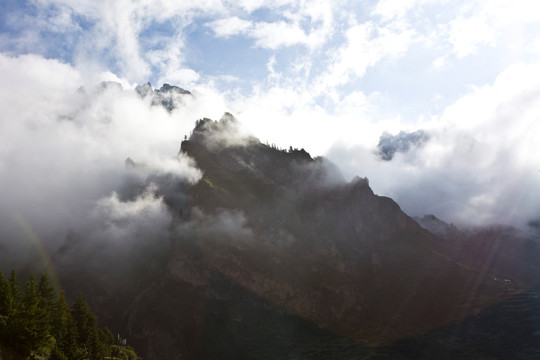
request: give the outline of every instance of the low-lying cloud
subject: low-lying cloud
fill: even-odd
[[[227,112],[217,122],[207,118],[199,120],[192,135],[192,137],[198,141],[202,141],[209,149],[215,150],[223,147],[240,146],[246,146],[259,141],[258,139],[250,135],[240,122],[231,114]]]
[[[195,237],[200,239],[204,245],[208,241],[216,241],[239,248],[243,248],[259,243],[254,240],[254,235],[253,231],[249,226],[245,215],[241,212],[236,210],[222,209],[218,209],[213,213],[208,213],[196,207],[191,210],[191,219],[176,226],[175,231],[181,238],[188,237]]]
[[[110,74],[84,74],[67,64],[33,55],[14,57],[0,55],[0,110],[2,114],[0,125],[0,254],[5,258],[32,245],[28,229],[50,250],[58,247],[70,231],[98,234],[87,226],[102,227],[118,240],[136,232],[130,216],[142,215],[166,229],[172,218],[164,211],[163,196],[180,208],[187,200],[180,184],[194,184],[203,174],[190,159],[178,153],[181,140],[190,133],[196,120],[206,117],[217,118],[228,108],[222,96],[208,88],[193,89],[192,94],[175,94],[182,104],[168,109],[154,102],[152,97],[139,95],[132,85]],[[405,211],[412,215],[434,214],[446,221],[462,224],[481,224],[498,223],[534,227],[539,217],[540,191],[540,155],[537,143],[540,136],[540,66],[518,64],[501,73],[493,84],[474,89],[433,119],[388,134],[378,131],[379,142],[336,144],[326,155],[339,166],[346,177],[367,176],[375,192],[395,199]],[[226,114],[215,131],[214,143],[227,146],[254,140],[239,130],[239,124]],[[236,230],[241,238],[250,238],[249,230],[239,214],[222,214],[211,218],[222,229]],[[293,146],[301,146],[310,136],[310,126],[286,130]],[[316,107],[309,115],[294,112],[283,121],[297,115],[305,121],[322,117],[327,127],[335,117]],[[326,140],[330,143],[347,131],[348,120],[333,129],[334,134]],[[366,120],[365,131],[357,136],[367,136],[384,126],[384,121],[370,127]],[[261,114],[265,110],[255,106],[260,101],[252,99],[253,112],[244,112],[242,116]],[[196,220],[208,230],[213,228],[208,217],[201,214]],[[321,179],[322,183],[342,182],[338,170],[329,170],[337,177]],[[97,79],[119,82],[98,86]],[[350,140],[357,132],[349,131],[344,137]],[[310,141],[324,142],[314,134]],[[325,163],[316,163],[312,165],[327,168]]]
[[[540,66],[520,64],[513,66],[500,74],[493,84],[475,89],[444,111],[441,116],[419,125],[424,127],[415,132],[402,132],[396,135],[383,135],[377,150],[364,146],[335,146],[328,154],[344,171],[349,178],[357,174],[368,177],[375,192],[395,199],[405,211],[412,215],[434,214],[446,221],[469,225],[484,225],[494,223],[522,226],[538,218],[540,199],[540,155],[537,142],[540,137],[540,93]]]
[[[91,213],[92,221],[100,225],[99,230],[98,239],[104,239],[108,242],[119,243],[123,246],[128,245],[132,245],[131,242],[143,239],[153,239],[159,236],[166,236],[172,217],[163,201],[163,198],[157,195],[158,189],[157,184],[151,183],[142,193],[132,200],[122,201],[115,191],[108,196],[98,200],[93,208]]]
[[[140,96],[131,85],[107,73],[93,76],[84,75],[70,65],[32,55],[11,57],[0,54],[0,110],[2,117],[0,124],[0,242],[4,246],[3,256],[10,257],[10,251],[23,252],[27,246],[35,246],[35,239],[30,239],[24,227],[29,227],[46,248],[54,249],[63,242],[68,232],[86,228],[89,222],[97,223],[95,209],[108,210],[113,218],[121,211],[137,208],[149,216],[162,207],[152,208],[151,204],[161,204],[161,200],[147,196],[135,199],[113,194],[130,193],[125,188],[136,185],[143,188],[154,182],[158,193],[179,183],[193,184],[201,178],[202,174],[193,161],[179,152],[181,140],[192,128],[194,123],[209,106],[205,102],[205,95],[188,96],[179,108],[166,110],[163,106],[153,106],[150,101]],[[112,229],[129,225],[123,230],[131,232],[129,223],[117,216],[118,222],[105,225]],[[97,83],[94,78],[121,82]],[[128,157],[135,166],[125,166]]]

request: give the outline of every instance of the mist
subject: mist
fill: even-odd
[[[384,2],[358,6],[324,1],[316,5],[213,2],[130,2],[119,4],[61,1],[36,1],[21,7],[7,6],[2,15],[5,23],[1,38],[0,71],[3,80],[0,86],[0,245],[23,248],[31,243],[28,228],[51,250],[60,245],[70,229],[82,228],[101,199],[109,199],[116,193],[120,202],[132,201],[152,183],[157,186],[156,196],[173,195],[177,180],[193,184],[201,175],[195,164],[177,153],[182,139],[190,134],[197,119],[219,119],[224,112],[232,112],[255,137],[283,148],[300,147],[315,156],[327,156],[342,172],[346,180],[367,176],[375,193],[392,197],[410,216],[432,213],[446,221],[465,225],[506,224],[535,229],[540,215],[538,128],[540,81],[538,41],[531,26],[539,19],[525,4],[480,4],[477,12],[466,1],[451,7],[418,1],[395,9]],[[249,143],[252,139],[241,128],[224,134],[222,129],[216,129],[214,143],[222,145]],[[491,30],[469,37],[460,29],[469,20]],[[164,83],[180,86],[184,91],[154,93],[146,81],[154,81],[157,89]],[[256,16],[258,9],[270,12],[269,24]],[[300,38],[279,30],[283,24],[291,25]],[[328,171],[337,178],[322,181],[341,181],[338,169]],[[245,27],[235,28],[233,19],[243,19]],[[508,39],[502,34],[528,34]],[[128,157],[137,167],[125,167]],[[182,203],[183,195],[178,191],[175,201]],[[224,56],[223,48],[238,56]]]
[[[177,91],[172,95],[153,91],[149,84],[139,88],[109,72],[100,73],[82,72],[72,65],[34,55],[10,56],[0,55],[0,74],[5,81],[0,85],[0,107],[3,119],[0,123],[0,230],[3,261],[8,264],[39,242],[51,252],[63,244],[68,233],[85,234],[85,239],[110,239],[111,243],[121,243],[137,237],[136,223],[153,223],[158,228],[149,237],[160,237],[171,222],[163,197],[181,207],[187,200],[186,187],[197,182],[203,176],[194,161],[179,153],[181,140],[190,135],[196,120],[208,117],[216,119],[229,109],[224,97],[210,87],[200,86],[187,92]],[[522,64],[506,69],[492,84],[473,89],[437,116],[411,125],[378,132],[379,139],[344,143],[329,137],[330,148],[325,154],[337,167],[321,158],[305,171],[316,175],[312,180],[324,186],[337,184],[357,176],[370,178],[370,185],[377,194],[390,196],[410,215],[433,214],[446,221],[462,225],[506,224],[535,230],[539,214],[540,194],[538,190],[540,156],[536,149],[540,131],[537,119],[540,115],[539,88],[540,67]],[[210,146],[247,145],[257,140],[238,121],[228,112],[219,123],[208,123],[216,129],[206,129]],[[382,125],[370,126],[364,120],[365,134],[374,134]],[[299,140],[310,137],[309,133],[297,133]]]
[[[0,54],[0,75],[4,80],[0,86],[0,110],[2,114],[0,125],[0,244],[3,264],[10,264],[36,247],[36,243],[51,252],[61,246],[69,233],[84,234],[86,239],[108,239],[112,242],[124,242],[135,237],[145,237],[143,229],[166,230],[171,218],[162,200],[162,192],[172,192],[171,186],[196,183],[203,175],[192,160],[179,153],[181,140],[188,134],[202,113],[212,113],[204,94],[190,95],[182,99],[182,106],[169,110],[138,94],[133,86],[109,73],[97,74],[90,76],[69,65],[37,56],[29,55],[13,58]],[[110,81],[104,83],[94,82],[99,78]],[[128,157],[130,162],[137,166],[126,166]],[[146,224],[140,229],[134,224]]]
[[[540,115],[540,84],[537,80],[540,70],[538,66],[519,64],[500,74],[493,84],[473,90],[448,108],[438,117],[416,124],[417,129],[391,134],[382,134],[378,146],[335,144],[327,156],[339,165],[348,179],[356,175],[369,177],[371,185],[376,193],[392,197],[409,215],[433,214],[446,221],[466,226],[498,224],[510,225],[528,229],[538,217],[540,206],[540,155],[538,151],[537,142],[540,137],[540,124],[537,119]]]

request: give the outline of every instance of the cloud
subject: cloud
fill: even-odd
[[[207,245],[211,246],[211,242],[219,242],[220,245],[232,246],[241,249],[255,245],[261,245],[254,241],[254,235],[253,231],[250,227],[244,214],[240,211],[224,209],[215,209],[215,212],[208,213],[196,207],[191,210],[191,220],[187,222],[183,222],[177,225],[174,230],[180,238],[187,238],[194,237],[198,238],[203,246]]]
[[[290,46],[298,44],[308,44],[308,37],[303,30],[299,26],[282,21],[278,22],[270,23],[265,22],[257,23],[254,28],[252,34],[256,41],[257,46],[270,49],[277,49],[283,46]]]
[[[0,109],[2,116],[0,123],[0,219],[0,232],[7,235],[0,242],[6,242],[31,245],[32,241],[18,219],[22,219],[48,249],[53,249],[62,243],[67,233],[86,227],[95,205],[102,210],[110,210],[108,214],[123,224],[122,216],[134,216],[140,211],[148,215],[162,214],[161,199],[148,196],[137,199],[110,196],[112,192],[126,193],[125,188],[133,185],[146,186],[153,181],[163,193],[174,185],[195,183],[202,175],[192,160],[178,153],[183,136],[189,134],[195,120],[207,112],[210,103],[216,104],[213,96],[207,99],[204,93],[199,93],[177,109],[170,112],[160,106],[152,106],[149,100],[142,98],[132,89],[124,89],[117,83],[105,83],[100,86],[87,79],[96,79],[99,75],[82,74],[73,67],[55,60],[48,60],[36,55],[13,57],[0,55],[0,75],[4,81],[0,87]],[[129,157],[141,166],[136,169],[126,167],[124,162]],[[102,74],[105,79],[111,74]]]
[[[214,31],[217,36],[226,38],[235,35],[245,34],[248,31],[253,27],[253,23],[250,21],[244,20],[234,16],[233,17],[216,20],[208,24]]]
[[[229,240],[236,240],[245,241],[249,239],[253,239],[253,232],[247,225],[247,221],[245,217],[241,212],[225,210],[223,209],[218,211],[216,215],[208,215],[199,209],[196,208],[192,211],[197,225],[197,230],[200,236],[207,237],[216,237],[224,241]]]
[[[258,141],[259,140],[250,135],[241,123],[230,113],[225,113],[218,122],[207,118],[197,121],[196,126],[190,138],[191,139],[197,141],[201,141],[209,148],[213,150],[218,150],[224,147],[237,146],[245,146]]]
[[[449,24],[451,28],[449,38],[450,43],[453,45],[453,50],[458,58],[462,58],[468,55],[475,53],[478,46],[483,45],[487,45],[494,46],[496,39],[494,29],[487,24],[485,17],[481,15],[467,18],[459,17]]]
[[[396,22],[386,26],[381,27],[369,22],[351,26],[345,31],[346,43],[336,50],[330,60],[329,70],[321,75],[315,82],[321,92],[327,89],[348,83],[352,78],[364,76],[368,68],[372,67],[386,57],[397,58],[403,55],[407,50],[414,39],[414,30],[410,28],[405,24]]]
[[[498,45],[502,45],[512,52],[527,48],[529,41],[533,42],[535,38],[522,35],[528,32],[527,27],[540,21],[540,17],[535,9],[539,6],[534,1],[526,0],[511,1],[501,0],[494,1],[477,1],[469,3],[463,3],[461,7],[457,7],[458,13],[456,17],[441,27],[440,37],[444,39],[447,35],[449,42],[452,46],[452,52],[459,59],[475,54],[481,46],[495,47]]]
[[[191,23],[193,18],[201,14],[222,14],[226,10],[221,1],[215,0],[174,2],[168,1],[130,1],[124,0],[112,2],[102,1],[40,0],[32,3],[37,15],[25,14],[24,20],[24,29],[31,29],[32,37],[27,32],[13,38],[10,47],[26,38],[28,45],[17,53],[35,50],[42,43],[48,42],[47,47],[38,53],[54,52],[54,57],[59,57],[82,67],[98,67],[102,69],[110,69],[121,76],[135,82],[144,82],[156,75],[152,72],[157,69],[162,75],[185,69],[183,49],[183,29]],[[156,34],[153,28],[157,24],[168,27],[167,36]],[[58,36],[49,36],[51,32]]]
[[[346,175],[353,176],[353,171],[371,179],[370,183],[376,192],[394,198],[411,216],[432,213],[446,220],[462,224],[474,225],[496,223],[523,226],[538,216],[540,178],[538,170],[540,161],[536,140],[540,134],[540,126],[536,120],[540,114],[540,81],[534,81],[540,74],[540,66],[533,64],[519,64],[508,68],[499,75],[493,84],[474,89],[445,110],[439,118],[426,123],[422,133],[429,135],[429,141],[420,147],[410,147],[407,153],[396,152],[390,162],[378,160],[377,153],[367,147],[355,146],[351,147],[335,146],[328,156],[345,170]]]
[[[304,180],[300,185],[299,189],[293,189],[299,194],[306,193],[310,197],[310,192],[314,189],[318,190],[330,188],[347,183],[339,168],[325,157],[316,157],[313,162],[301,163],[293,163],[291,169],[291,170],[297,174],[296,178],[301,178]],[[300,156],[308,154],[302,154],[303,148],[302,150],[294,149],[292,152]]]
[[[202,173],[196,166],[195,162],[191,159],[181,154],[174,157],[170,157],[160,158],[161,157],[152,158],[146,163],[137,163],[133,162],[134,165],[129,174],[144,180],[148,179],[154,176],[164,176],[171,175],[175,178],[180,179],[190,184],[194,184],[202,178]]]
[[[0,37],[2,77],[5,84],[0,87],[3,118],[0,127],[1,185],[14,189],[6,199],[18,197],[25,200],[24,213],[33,213],[56,197],[64,204],[91,202],[109,195],[127,175],[142,178],[144,186],[161,173],[191,181],[198,176],[191,165],[175,158],[180,139],[190,131],[196,118],[218,118],[226,111],[234,113],[252,134],[284,148],[301,147],[318,156],[328,151],[337,156],[347,175],[368,175],[377,191],[397,198],[408,211],[428,212],[442,208],[441,213],[466,218],[475,209],[484,213],[484,222],[498,218],[492,210],[516,195],[507,189],[517,181],[504,180],[496,169],[507,168],[524,175],[522,187],[534,185],[535,178],[527,175],[537,152],[531,141],[537,128],[527,120],[535,114],[534,89],[536,82],[521,72],[537,73],[533,65],[509,66],[524,57],[532,64],[538,61],[534,48],[540,17],[535,1],[444,1],[418,0],[353,3],[342,1],[197,1],[106,1],[37,0],[29,3],[31,10],[0,13],[6,29]],[[186,87],[195,95],[169,114],[133,94],[134,84],[157,80]],[[422,146],[410,146],[405,153],[398,143],[391,161],[383,162],[374,157],[381,134],[411,134],[420,129],[431,138]],[[93,86],[103,80],[119,81],[125,90],[93,91]],[[136,176],[122,167],[126,157],[148,168]],[[419,188],[426,193],[414,199],[406,197],[406,185],[411,194]],[[479,189],[491,186],[498,195],[489,195]],[[525,209],[533,208],[534,197],[526,199]],[[444,200],[438,208],[430,196]],[[75,211],[68,206],[66,220]],[[36,193],[35,202],[24,194]],[[83,84],[86,94],[76,91]],[[93,180],[104,179],[98,187]],[[38,216],[24,215],[35,221]]]
[[[163,201],[163,198],[156,195],[159,190],[156,184],[150,183],[143,192],[133,200],[122,201],[116,192],[112,192],[110,195],[97,200],[91,211],[91,218],[88,222],[93,223],[93,228],[87,232],[84,236],[106,245],[121,246],[133,245],[133,242],[140,241],[151,241],[158,237],[167,237],[168,233],[168,228],[172,220],[172,217]],[[89,226],[86,223],[84,227]]]
[[[284,47],[289,47],[297,45],[302,45],[312,49],[316,48],[325,43],[331,32],[332,19],[331,12],[324,17],[322,13],[315,11],[312,6],[310,12],[306,9],[301,9],[295,14],[288,14],[287,19],[272,22],[244,20],[236,16],[215,20],[207,24],[214,32],[216,36],[225,38],[242,35],[255,40],[255,46],[266,49],[275,50]],[[301,24],[304,20],[311,24],[311,30],[306,32],[304,28]],[[330,10],[329,6],[324,8]],[[319,1],[319,5],[324,2]]]
[[[434,0],[379,0],[373,10],[373,14],[381,16],[385,20],[391,20],[397,18],[403,18],[409,11],[415,7],[420,5],[424,5],[427,3],[434,2]]]

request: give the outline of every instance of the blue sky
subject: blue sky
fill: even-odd
[[[4,0],[0,3],[0,68],[3,80],[2,125],[5,134],[16,134],[22,142],[40,143],[44,133],[55,133],[57,145],[50,144],[50,157],[74,144],[54,127],[59,124],[42,122],[69,113],[80,125],[73,135],[89,148],[106,147],[100,158],[88,157],[90,163],[127,155],[131,146],[146,144],[148,151],[139,157],[166,156],[176,145],[171,137],[181,138],[199,116],[218,118],[228,110],[240,119],[248,131],[263,140],[284,147],[304,147],[314,155],[325,155],[338,164],[346,176],[367,176],[376,193],[393,197],[410,215],[433,213],[448,221],[466,224],[504,223],[522,226],[540,217],[540,140],[540,16],[540,4],[534,0],[382,0],[378,1],[294,0],[200,0],[196,1]],[[66,102],[77,87],[89,87],[103,80],[117,80],[128,90],[148,81],[158,88],[163,83],[175,84],[194,92],[197,100],[171,115],[150,111],[134,114],[126,107],[89,101],[84,110],[66,109]],[[431,140],[423,144],[411,144],[407,151],[398,152],[390,162],[381,160],[376,147],[383,132],[394,134],[424,130]],[[121,134],[132,133],[134,124],[115,121],[128,115],[161,118],[164,127],[127,139]],[[6,145],[0,148],[3,170],[11,173],[36,171],[7,161],[16,153],[29,164],[28,154],[13,143],[13,138],[5,138]],[[123,141],[99,135],[100,126],[93,124],[105,108],[112,111],[111,119]],[[64,174],[72,171],[70,159],[65,159]],[[141,120],[140,126],[155,127],[157,122]],[[35,109],[30,109],[18,97],[30,99]],[[89,108],[105,106],[99,111],[88,113]],[[6,179],[1,186],[17,186]]]

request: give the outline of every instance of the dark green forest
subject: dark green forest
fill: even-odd
[[[32,274],[23,287],[19,282],[14,270],[8,279],[0,270],[0,341],[1,351],[13,354],[12,358],[54,360],[90,360],[113,359],[136,360],[137,356],[131,347],[121,345],[122,341],[119,336],[115,337],[109,329],[98,327],[98,320],[81,293],[69,307],[63,292],[53,286],[46,274],[41,274],[37,280]]]

